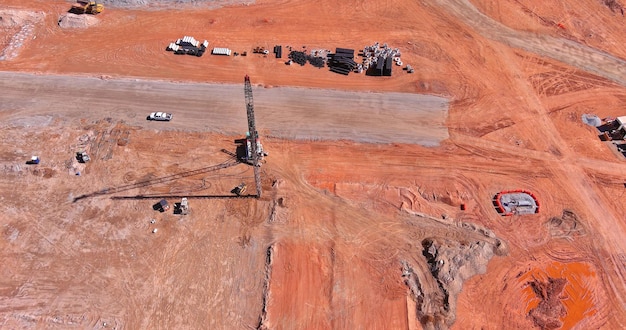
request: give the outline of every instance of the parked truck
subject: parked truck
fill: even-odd
[[[76,14],[87,14],[96,15],[100,13],[104,10],[104,5],[94,1],[79,0],[71,6],[70,12]]]

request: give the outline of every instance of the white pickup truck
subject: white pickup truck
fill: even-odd
[[[164,121],[169,121],[172,119],[173,115],[169,113],[163,112],[152,112],[147,118],[147,120]]]

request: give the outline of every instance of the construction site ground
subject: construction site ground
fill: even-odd
[[[0,6],[0,196],[3,207],[0,217],[0,328],[231,329],[247,328],[288,329],[368,328],[375,329],[495,329],[506,328],[619,329],[626,323],[626,202],[626,159],[609,143],[600,140],[596,129],[581,122],[583,113],[613,118],[626,114],[626,27],[620,2],[567,0],[551,3],[527,0],[368,1],[308,1],[302,0],[208,3],[171,7],[107,5],[103,13],[60,27],[59,18],[66,14],[72,2],[4,0]],[[285,60],[250,52],[255,47],[291,46],[298,49],[360,48],[378,41],[401,49],[403,62],[415,68],[413,75],[394,67],[393,76],[338,75],[309,65],[284,65]],[[253,82],[257,124],[267,156],[261,168],[263,196],[255,199],[253,169],[231,156],[247,129],[242,77],[248,74]],[[491,201],[497,192],[520,189],[533,192],[542,206],[538,214],[500,217]],[[248,51],[248,56],[175,56],[164,47],[185,34],[237,52]],[[191,212],[184,216],[153,209],[163,197],[173,204],[188,196]],[[151,111],[173,112],[172,122],[146,121]],[[74,159],[78,151],[87,151],[92,160],[83,164]],[[239,197],[230,191],[244,181],[249,188]],[[24,164],[34,154],[42,158],[39,165]]]

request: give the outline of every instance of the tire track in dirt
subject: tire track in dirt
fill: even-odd
[[[526,83],[518,79],[518,90],[524,93],[533,109],[538,109],[535,120],[539,129],[544,132],[543,136],[549,143],[554,151],[544,156],[553,165],[551,171],[556,181],[565,183],[564,191],[586,208],[587,212],[595,220],[593,230],[601,243],[596,246],[606,246],[607,252],[597,251],[598,257],[607,253],[612,256],[623,250],[623,243],[624,229],[620,220],[611,212],[593,186],[589,184],[591,180],[577,162],[578,157],[570,150],[563,147],[567,145],[547,116],[548,112]],[[625,62],[608,54],[571,41],[547,36],[537,36],[515,31],[492,20],[476,10],[471,4],[463,0],[446,1],[447,8],[451,8],[454,13],[487,37],[540,55],[550,57],[578,68],[598,75],[626,86],[626,69]],[[625,276],[616,259],[604,259],[600,257],[597,261],[607,274],[614,274],[607,277],[607,281],[612,290],[612,295],[623,307],[624,301],[622,294],[626,288]],[[517,73],[517,69],[509,63],[511,73]]]
[[[598,239],[604,238],[608,241],[601,245],[607,247],[609,253],[613,255],[621,250],[622,240],[619,238],[623,236],[624,231],[615,215],[611,213],[595,190],[589,183],[590,179],[576,162],[577,156],[573,155],[571,151],[566,148],[558,148],[561,150],[555,155],[546,155],[546,159],[551,161],[554,165],[551,171],[558,182],[563,182],[570,186],[563,191],[570,191],[573,198],[578,199],[597,220],[593,223],[601,235]],[[542,109],[538,114],[538,127],[544,127],[540,130],[545,132],[544,137],[550,140],[553,146],[565,146],[565,142],[547,116],[547,112],[534,93],[529,92],[528,83],[519,82],[519,91],[525,91],[526,97],[535,109]],[[613,287],[613,296],[623,305],[624,301],[620,292],[624,292],[626,285],[624,279],[624,275],[611,260],[607,263],[600,259],[600,264],[608,274],[615,274],[615,276],[608,276],[609,285]],[[617,79],[610,74],[600,72],[601,75],[624,85],[624,75]],[[580,44],[581,52],[593,53],[592,55],[597,56],[599,52],[595,52]],[[511,66],[512,73],[517,71]],[[475,17],[475,19],[486,19],[482,18]],[[603,254],[599,251],[598,256]],[[586,67],[577,66],[582,69]],[[466,8],[468,12],[472,10]],[[576,197],[572,194],[576,192]],[[458,4],[459,0],[454,2]]]
[[[387,269],[391,269],[402,260],[408,260],[412,266],[420,269],[419,273],[420,291],[428,299],[419,304],[421,311],[426,315],[434,315],[445,302],[445,293],[441,288],[441,283],[431,275],[428,265],[422,258],[422,240],[429,238],[440,239],[444,242],[479,242],[493,246],[502,244],[498,239],[482,232],[475,225],[454,221],[437,219],[420,214],[407,212],[398,219],[397,215],[374,212],[350,201],[329,194],[325,194],[311,186],[307,182],[298,172],[294,165],[278,168],[273,167],[271,175],[289,183],[290,187],[284,187],[283,193],[292,196],[289,205],[299,205],[291,210],[293,216],[287,226],[277,226],[272,228],[276,241],[294,240],[304,245],[330,241],[335,242],[339,236],[339,241],[332,250],[337,251],[337,259],[345,258],[346,254],[352,265],[361,265],[366,272],[382,282],[373,281],[371,291],[392,296],[398,288],[384,281],[389,276]],[[340,293],[354,289],[352,284],[341,284],[341,275],[338,275],[331,295],[337,293],[337,297],[330,297],[332,302],[336,302],[342,306],[350,305],[353,301]],[[300,208],[314,207],[311,201],[315,201],[315,208],[329,211],[319,212],[319,219],[304,218],[300,219]],[[387,189],[392,183],[384,179],[373,187],[374,192]],[[364,306],[360,306],[356,311],[346,311],[346,324],[350,324],[351,317],[356,317]],[[299,164],[295,158],[290,161],[279,161],[287,164]],[[276,157],[293,158],[293,154],[276,155]],[[415,315],[416,310],[408,310],[409,315]],[[270,321],[273,319],[271,309],[276,307],[270,306]],[[341,210],[340,217],[333,210]],[[385,315],[380,315],[378,319],[385,319]],[[341,306],[330,306],[340,310]],[[506,251],[503,245],[500,252]],[[419,321],[429,322],[427,318]],[[298,191],[292,195],[290,191]],[[338,271],[346,271],[339,267]],[[336,316],[342,311],[336,311]]]
[[[437,3],[443,11],[452,13],[484,36],[513,47],[522,49],[542,56],[546,56],[613,81],[626,87],[626,62],[610,54],[570,40],[544,35],[539,35],[514,30],[498,22],[483,14],[467,0],[438,0]]]

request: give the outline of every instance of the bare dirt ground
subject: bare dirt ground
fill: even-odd
[[[625,22],[620,2],[594,0],[549,2],[509,0],[393,1],[263,1],[217,8],[193,2],[193,8],[170,9],[107,7],[88,28],[61,28],[58,24],[71,2],[5,0],[1,9],[0,107],[1,224],[0,328],[164,328],[245,328],[294,329],[344,328],[473,329],[484,328],[617,329],[626,324],[626,251],[623,240],[626,233],[626,159],[580,120],[585,112],[604,118],[623,115],[626,107]],[[245,57],[174,56],[163,48],[185,34],[238,52],[281,44],[306,49],[360,48],[377,41],[401,48],[403,61],[416,68],[414,75],[395,69],[392,77],[343,76],[310,66],[284,66],[284,60],[252,53]],[[262,168],[263,198],[235,198],[229,191],[242,181],[253,187],[252,169],[230,156],[246,129],[242,78],[247,73],[253,81],[258,124],[268,156]],[[540,199],[540,212],[536,215],[503,217],[497,214],[491,200],[499,190],[530,190]],[[177,202],[189,196],[192,212],[186,216],[154,211],[152,206],[162,198]],[[153,110],[172,110],[175,119],[170,123],[147,122],[144,117]],[[84,149],[94,158],[87,164],[77,163],[74,154]],[[42,156],[42,163],[32,167],[23,163],[32,155]]]

